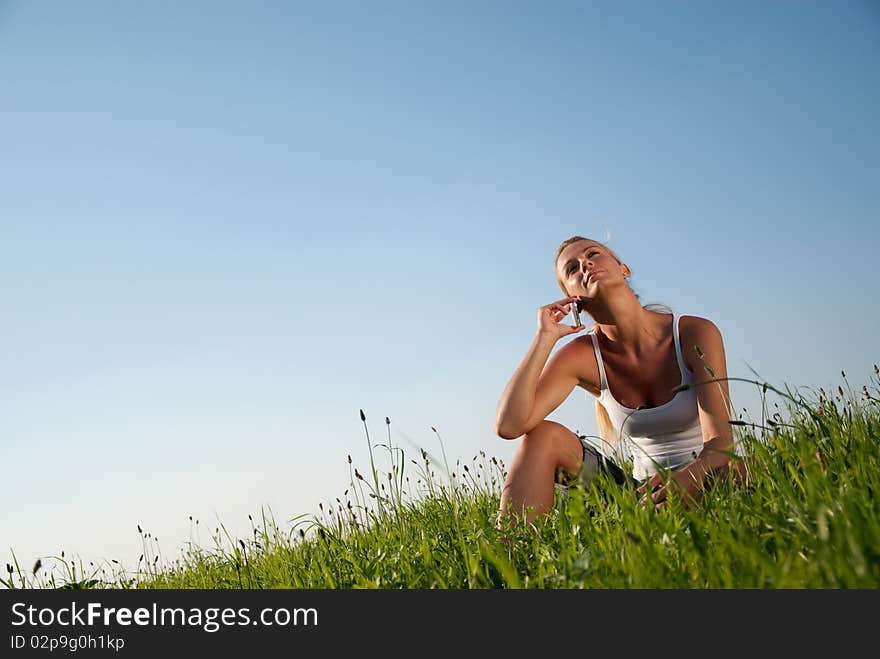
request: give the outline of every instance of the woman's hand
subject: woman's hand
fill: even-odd
[[[667,475],[658,473],[637,488],[637,492],[643,495],[639,502],[643,505],[652,506],[659,511],[665,508],[668,495],[670,488],[675,489],[684,506],[688,508],[695,504],[699,495],[706,473],[705,467],[699,459],[685,467]]]
[[[544,306],[538,310],[538,333],[550,336],[555,340],[582,330],[585,326],[581,324],[576,326],[565,324],[561,322],[565,317],[571,313],[572,305],[577,303],[578,297],[569,297]]]

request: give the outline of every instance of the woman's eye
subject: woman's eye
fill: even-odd
[[[577,269],[576,267],[572,266],[571,266],[566,270],[566,274],[569,275],[573,274]],[[588,258],[591,258],[595,255],[601,254],[596,250],[591,250],[591,251],[587,253]]]

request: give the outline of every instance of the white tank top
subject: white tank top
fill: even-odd
[[[659,465],[668,469],[675,470],[695,460],[703,449],[703,440],[698,410],[696,387],[678,391],[670,401],[657,407],[633,409],[620,405],[611,394],[594,328],[590,333],[599,369],[601,381],[599,401],[605,408],[616,433],[615,439],[629,438],[633,460],[633,477],[640,481],[655,474]],[[682,357],[678,325],[680,314],[673,314],[673,333],[676,356],[682,378],[680,384],[691,384],[694,376],[687,370]]]

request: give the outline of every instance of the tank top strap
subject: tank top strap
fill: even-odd
[[[600,390],[603,391],[608,389],[608,385],[603,362],[600,351],[596,334],[595,329],[589,332],[592,341],[597,362],[599,368],[600,380]]]
[[[673,335],[677,361],[682,375],[682,378],[685,379],[689,377],[690,373],[685,366],[681,346],[679,328],[679,321],[682,315],[687,315],[685,314],[673,313]]]

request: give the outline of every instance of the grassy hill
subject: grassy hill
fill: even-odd
[[[787,414],[766,412],[760,422],[733,421],[751,456],[750,485],[738,488],[726,479],[718,479],[695,510],[686,510],[674,499],[661,513],[640,507],[634,491],[603,480],[586,489],[574,486],[558,498],[553,512],[532,525],[520,524],[500,532],[494,527],[505,470],[503,463],[480,452],[467,466],[457,462],[441,481],[435,473],[443,467],[424,452],[414,460],[389,441],[380,445],[391,463],[386,472],[376,466],[371,446],[371,466],[365,475],[351,465],[351,487],[317,515],[295,517],[284,530],[265,512],[248,538],[232,538],[221,525],[214,530],[212,550],[193,546],[170,564],[161,564],[144,532],[144,555],[133,574],[114,566],[73,566],[61,559],[64,578],[46,570],[34,572],[10,563],[3,584],[7,587],[216,588],[876,588],[880,583],[880,394],[876,388],[827,394],[821,390],[814,402],[764,386],[781,395]]]

